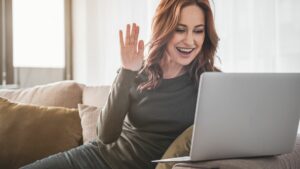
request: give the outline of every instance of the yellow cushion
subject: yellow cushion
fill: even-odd
[[[82,132],[78,110],[65,108],[55,107],[36,106],[14,103],[10,102],[6,99],[0,98],[0,168],[7,169],[16,168],[56,153],[64,151],[80,145],[82,141]]]
[[[168,148],[164,154],[162,158],[163,159],[176,157],[187,156],[189,155],[192,134],[193,126],[188,127],[183,133],[178,136]],[[171,169],[174,164],[176,164],[173,162],[169,162],[171,163],[159,163],[156,167],[156,169]]]

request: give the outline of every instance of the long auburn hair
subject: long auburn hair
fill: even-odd
[[[185,66],[186,71],[188,72],[192,80],[197,84],[198,84],[200,76],[203,72],[208,71],[219,71],[214,65],[214,58],[218,44],[219,39],[215,29],[213,14],[208,0],[161,0],[155,12],[155,15],[152,22],[152,32],[151,39],[149,43],[149,54],[140,72],[140,73],[145,72],[148,78],[145,82],[141,83],[138,87],[140,91],[153,89],[157,87],[163,76],[162,68],[160,66],[160,61],[162,60],[167,44],[172,37],[177,25],[178,25],[182,8],[191,5],[196,5],[200,7],[204,12],[205,16],[205,38],[200,53],[196,57],[189,65]]]

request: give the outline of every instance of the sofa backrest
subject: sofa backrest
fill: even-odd
[[[51,83],[49,84],[36,86],[31,88],[14,90],[1,89],[0,92],[0,97],[2,97],[14,102],[24,103],[29,104],[47,106],[54,106],[72,108],[77,108],[78,103],[82,103],[82,97],[83,89],[85,85],[77,83],[73,81],[63,81],[59,82]]]
[[[110,86],[85,86],[83,89],[83,96],[82,100],[83,104],[88,105],[99,107],[103,107],[105,104],[109,94],[110,88]]]

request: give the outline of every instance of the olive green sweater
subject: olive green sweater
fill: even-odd
[[[193,123],[197,93],[197,89],[187,73],[178,77],[170,79],[163,79],[157,88],[148,91],[140,92],[137,91],[137,86],[147,78],[142,75],[137,76],[137,72],[121,69],[112,85],[108,99],[98,119],[97,134],[98,133],[100,154],[112,169],[146,169],[155,168],[156,164],[151,162],[151,160],[160,159],[168,147],[177,136]]]

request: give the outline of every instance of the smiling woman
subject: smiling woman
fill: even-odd
[[[122,27],[119,34],[120,53],[108,56],[121,60],[120,68],[110,89],[109,95],[105,105],[99,114],[97,124],[97,139],[87,144],[60,154],[56,154],[23,167],[24,169],[45,168],[68,168],[135,169],[154,169],[156,165],[150,161],[154,159],[159,159],[167,148],[180,133],[193,124],[197,95],[197,87],[199,83],[199,78],[202,73],[216,71],[214,64],[214,57],[218,41],[218,37],[214,28],[212,13],[208,0],[160,0],[159,4],[155,11],[149,45],[150,54],[144,55],[144,42],[139,38],[140,26],[135,23],[126,25],[124,33]],[[117,30],[114,34],[118,35]]]
[[[164,73],[163,78],[173,78],[172,74],[175,72],[171,72],[170,66],[177,67],[177,74],[181,74],[185,71],[184,68],[193,61],[200,52],[204,41],[205,35],[204,30],[205,32],[205,17],[204,13],[202,9],[195,6],[188,6],[183,8],[181,12],[181,16],[177,28],[175,28],[175,32],[169,42],[166,48],[166,57],[163,58],[160,66],[164,69],[163,71]]]

